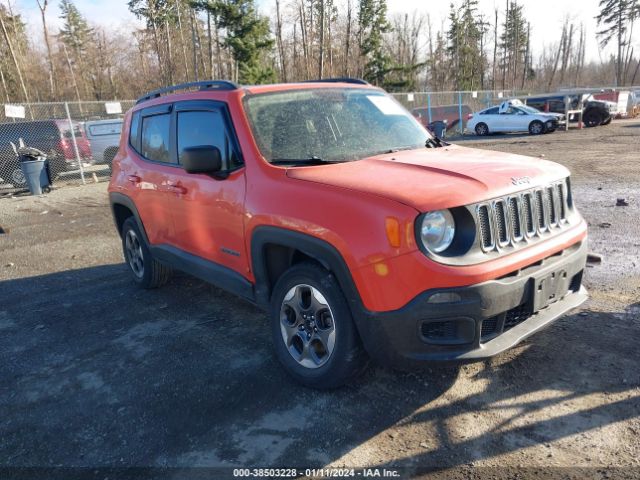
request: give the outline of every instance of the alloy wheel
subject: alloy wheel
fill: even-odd
[[[530,132],[535,135],[542,133],[543,129],[544,128],[542,123],[536,122],[535,122],[531,125],[530,130]]]
[[[144,274],[144,259],[141,245],[136,233],[132,230],[128,230],[125,237],[125,250],[128,264],[136,277],[142,278]]]
[[[336,330],[332,312],[328,302],[319,290],[312,286],[304,284],[300,284],[291,288],[283,299],[280,312],[280,326],[282,338],[289,353],[301,366],[313,369],[320,367],[328,361],[335,348]]]

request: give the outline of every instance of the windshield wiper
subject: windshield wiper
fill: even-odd
[[[447,144],[439,138],[434,136],[427,139],[425,143],[425,147],[428,148],[438,148],[443,147]]]
[[[279,158],[273,159],[269,162],[275,165],[316,165],[325,164],[340,163],[339,161],[335,161],[325,160],[319,157],[313,155],[306,158],[295,158],[291,159]]]

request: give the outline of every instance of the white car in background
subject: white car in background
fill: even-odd
[[[564,115],[555,113],[544,113],[517,100],[504,101],[501,105],[488,108],[471,115],[467,122],[466,128],[477,135],[482,136],[500,132],[529,132],[532,136],[555,131],[564,120]]]

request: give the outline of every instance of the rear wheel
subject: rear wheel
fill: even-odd
[[[333,388],[343,385],[361,371],[366,364],[366,355],[362,347],[346,300],[335,277],[328,271],[318,265],[311,263],[301,263],[292,267],[280,277],[273,291],[271,309],[272,337],[277,357],[289,375],[305,386],[323,389]]]
[[[530,123],[529,128],[529,133],[532,135],[539,135],[543,133],[544,133],[545,129],[544,125],[541,121],[535,120]]]
[[[605,119],[601,114],[596,111],[591,110],[585,113],[583,120],[585,126],[590,128],[591,127],[595,127],[601,125]]]
[[[142,287],[148,289],[156,288],[167,282],[171,274],[171,269],[154,259],[141,233],[137,223],[134,217],[130,217],[123,223],[122,234],[122,243],[125,260],[132,274],[134,281]]]
[[[475,130],[476,134],[479,136],[485,136],[489,134],[489,130],[488,126],[484,123],[480,123],[476,125]]]

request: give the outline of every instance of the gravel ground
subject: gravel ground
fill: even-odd
[[[545,157],[566,164],[573,172],[574,198],[590,225],[590,250],[603,255],[603,263],[589,267],[585,282],[593,297],[585,306],[510,351],[487,361],[460,366],[438,364],[422,372],[400,373],[374,366],[354,384],[327,394],[294,385],[280,369],[270,349],[266,316],[249,304],[186,275],[178,275],[161,290],[141,291],[129,280],[110,215],[104,183],[59,189],[44,197],[0,198],[0,271],[0,478],[17,474],[9,467],[316,467],[331,466],[400,468],[401,476],[413,476],[425,468],[436,468],[442,478],[526,478],[543,474],[560,478],[640,478],[640,354],[637,345],[640,322],[640,121],[621,121],[607,127],[534,137],[505,135],[481,139],[459,139],[459,144]],[[214,478],[232,474],[202,469]],[[629,206],[615,206],[618,198],[625,198]]]

